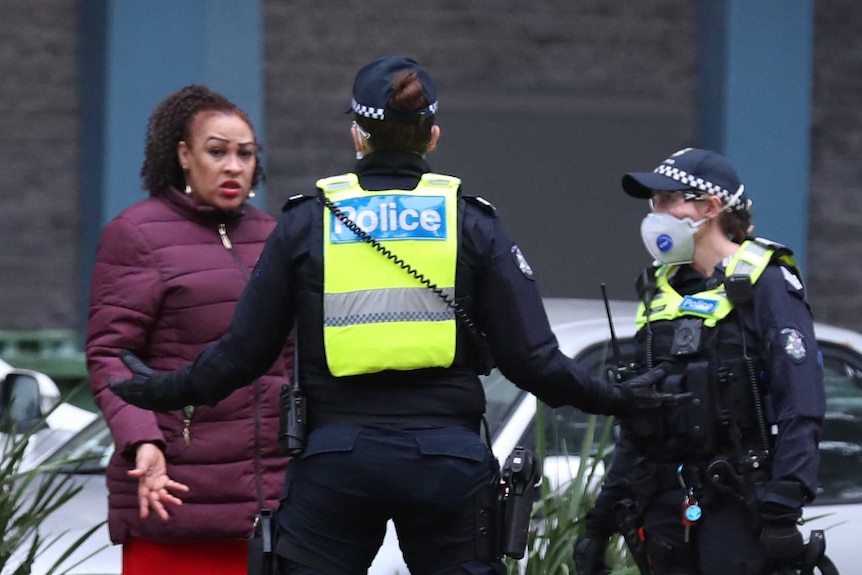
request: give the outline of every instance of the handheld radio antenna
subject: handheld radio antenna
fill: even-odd
[[[621,353],[618,340],[617,339],[614,327],[608,298],[606,288],[606,283],[601,284],[602,297],[606,311],[610,332],[612,345],[614,354],[614,358],[619,366],[621,360]]]

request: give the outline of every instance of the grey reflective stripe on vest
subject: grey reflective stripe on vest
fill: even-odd
[[[455,319],[454,313],[438,295],[423,286],[415,288],[387,288],[335,294],[324,294],[325,327],[341,327],[351,325],[374,323],[401,322],[416,322],[447,321]],[[454,288],[446,288],[442,290],[448,297],[453,297]]]
[[[737,274],[749,276],[755,271],[756,267],[740,258],[737,262],[734,270],[734,274]],[[746,252],[753,254],[762,259],[769,251],[769,248],[763,246],[753,242],[749,242],[745,249]]]

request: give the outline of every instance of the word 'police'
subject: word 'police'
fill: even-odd
[[[343,200],[337,203],[339,209],[363,231],[376,239],[446,239],[445,198],[437,196],[376,196]],[[358,237],[341,221],[333,216],[331,220],[331,241],[337,243],[357,241]]]

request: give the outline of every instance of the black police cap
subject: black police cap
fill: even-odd
[[[353,85],[351,110],[360,116],[375,119],[416,125],[423,117],[435,115],[438,105],[436,88],[433,81],[426,71],[413,59],[401,56],[387,56],[375,60],[358,71]],[[420,109],[411,111],[394,110],[387,106],[393,92],[393,83],[398,74],[406,70],[415,71],[425,97],[429,105]]]

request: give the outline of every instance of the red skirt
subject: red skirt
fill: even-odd
[[[245,575],[247,571],[247,540],[225,540],[179,543],[160,543],[138,538],[131,538],[123,544],[123,575]]]

